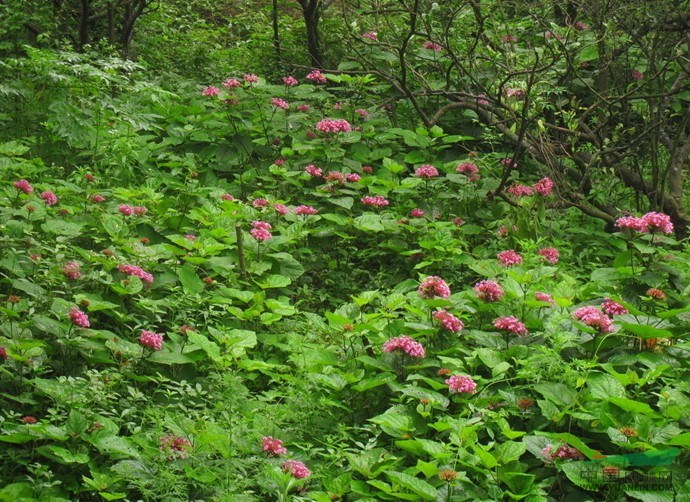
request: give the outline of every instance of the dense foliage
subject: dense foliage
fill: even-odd
[[[123,59],[112,47],[57,49],[58,31],[29,46],[3,37],[0,151],[0,443],[0,500],[318,500],[670,500],[690,497],[690,368],[688,357],[690,270],[683,188],[686,165],[688,40],[633,37],[635,10],[620,2],[616,16],[584,7],[563,13],[542,2],[538,22],[510,2],[410,2],[328,2],[320,7],[316,29],[333,29],[290,62],[285,51],[307,40],[296,35],[307,0],[278,12],[267,5],[252,11],[222,12],[199,0],[196,15],[181,2],[165,2],[141,18],[125,51],[140,60]],[[234,14],[260,43],[228,49],[236,38],[214,39],[213,21]],[[6,32],[21,32],[26,1],[6,0],[0,8],[14,16]],[[631,482],[651,474],[670,475],[670,485],[651,487]],[[302,67],[317,49],[333,70]],[[615,77],[595,89],[588,64]],[[280,45],[262,24],[274,14],[280,22]],[[186,19],[188,32],[171,29],[175,19]],[[337,36],[349,43],[329,49]]]

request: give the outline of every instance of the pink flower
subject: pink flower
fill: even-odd
[[[256,228],[266,230],[271,230],[273,226],[269,223],[264,221],[256,220],[251,223],[253,228]]]
[[[511,196],[517,197],[529,196],[533,195],[533,190],[531,187],[521,184],[515,184],[510,187],[506,190]]]
[[[289,472],[294,478],[299,479],[307,478],[311,475],[311,471],[307,468],[305,464],[299,461],[293,460],[287,460],[282,464],[282,468],[285,472]]]
[[[194,241],[198,238],[195,235],[191,234],[184,234],[184,238],[191,241]]]
[[[282,158],[281,158],[274,160],[274,164],[277,166],[282,166],[285,164],[286,160]]]
[[[555,248],[549,247],[547,248],[543,248],[538,251],[538,254],[544,258],[547,261],[553,264],[558,263],[559,259],[559,251]]]
[[[593,306],[586,306],[575,310],[572,314],[573,318],[577,319],[586,325],[597,329],[600,333],[609,333],[615,330],[614,329],[611,319],[603,312],[599,309]]]
[[[471,377],[464,375],[454,375],[444,381],[449,387],[450,393],[462,393],[475,394],[477,385]]]
[[[355,173],[348,173],[345,178],[347,182],[355,183],[356,182],[360,181],[361,177],[359,174]]]
[[[244,74],[243,76],[243,80],[247,83],[258,83],[259,79],[257,75],[249,73],[250,74]]]
[[[146,347],[156,351],[161,350],[163,345],[163,336],[157,333],[145,330],[142,330],[139,339],[139,343],[144,347]]]
[[[122,204],[118,206],[118,210],[121,214],[125,216],[129,216],[134,214],[134,207],[131,206],[126,204]]]
[[[456,172],[462,174],[466,175],[470,181],[475,181],[480,178],[479,173],[478,167],[474,163],[468,162],[459,164],[456,168]]]
[[[486,94],[481,93],[483,94],[479,94],[476,100],[477,104],[480,105],[489,105],[489,102],[486,95]]]
[[[500,225],[497,231],[496,230],[496,235],[499,237],[505,237],[511,232],[516,232],[520,229],[515,225],[510,225],[512,226],[508,227],[505,225]]]
[[[72,306],[70,310],[69,317],[73,324],[78,327],[85,328],[90,328],[90,323],[87,314],[82,311],[76,307]]]
[[[298,85],[298,81],[292,76],[287,76],[282,78],[283,83],[287,86],[292,87]]]
[[[310,206],[305,205],[302,205],[295,207],[295,211],[294,209],[295,214],[300,215],[314,215],[318,213],[318,210]]]
[[[368,39],[372,41],[378,41],[377,33],[375,32],[367,32],[360,35],[364,38]]]
[[[525,96],[525,91],[521,89],[519,89],[507,88],[504,93],[507,98],[523,99]]]
[[[518,38],[514,35],[505,35],[503,36],[502,37],[502,42],[507,44],[508,43],[513,43],[518,41]]]
[[[608,298],[603,301],[601,308],[608,316],[628,314],[628,310],[622,305],[614,301]]]
[[[395,350],[400,350],[411,357],[420,358],[425,357],[425,351],[422,344],[407,336],[401,336],[387,340],[382,347],[382,351],[388,353],[392,352]]]
[[[447,330],[453,332],[457,332],[461,331],[464,327],[464,323],[459,319],[442,308],[433,313],[434,319],[438,320],[442,327]]]
[[[141,268],[137,266],[129,264],[122,264],[118,266],[118,270],[123,273],[129,276],[134,276],[140,278],[144,282],[151,285],[154,281],[153,275],[145,271]]]
[[[615,225],[621,229],[628,230],[633,230],[639,232],[645,232],[646,226],[642,218],[638,218],[633,216],[624,216],[616,220]]]
[[[577,29],[581,31],[587,30],[588,29],[588,25],[581,21],[579,21],[575,23],[574,27]]]
[[[373,169],[372,167],[367,165],[362,167],[362,171],[367,174],[369,174],[373,173]]]
[[[457,217],[452,220],[453,226],[454,224],[457,228],[458,227],[462,226],[465,222],[462,218],[458,217]]]
[[[384,197],[379,195],[380,196],[364,196],[361,200],[362,203],[369,206],[384,207],[389,205],[389,201]]]
[[[252,221],[252,229],[250,233],[256,240],[262,242],[268,240],[272,238],[272,234],[270,232],[271,227],[270,223],[262,221]]]
[[[516,334],[521,337],[525,336],[529,333],[525,325],[514,316],[508,316],[504,317],[500,317],[493,322],[493,326],[498,329],[503,330]]]
[[[168,460],[181,459],[188,457],[187,450],[193,446],[188,439],[178,436],[168,435],[160,438],[160,444],[161,442],[160,450],[169,453]]]
[[[361,109],[357,109],[356,108],[355,113],[361,117],[361,119],[365,119],[369,116],[369,112],[367,110]]]
[[[323,119],[316,124],[316,129],[324,133],[329,134],[334,134],[342,132],[347,132],[351,131],[351,125],[346,120],[342,119]]]
[[[306,112],[310,109],[309,105],[303,104],[301,104],[297,106],[297,110],[301,112]]]
[[[37,419],[35,417],[31,416],[24,416],[22,419],[23,423],[28,424],[33,424],[37,423]]]
[[[644,77],[643,73],[635,69],[631,69],[630,71],[630,75],[633,80],[638,81],[643,79]]]
[[[269,205],[269,201],[267,199],[263,198],[257,198],[252,201],[252,206],[255,208],[266,207]]]
[[[57,204],[58,200],[57,196],[51,191],[45,191],[40,194],[40,196],[44,201],[47,206],[51,206]]]
[[[511,249],[512,250],[507,250],[497,254],[497,258],[501,261],[503,265],[507,267],[515,265],[520,265],[523,261],[522,257],[518,253]]]
[[[420,218],[424,217],[424,211],[418,208],[417,208],[410,210],[410,217],[415,218]]]
[[[138,216],[142,216],[144,215],[148,212],[148,208],[144,206],[134,206],[133,209],[134,214]]]
[[[280,215],[285,215],[289,213],[288,209],[285,205],[277,203],[275,204],[274,205],[274,210]]]
[[[63,273],[68,279],[73,280],[77,280],[81,278],[80,264],[75,261],[68,261],[62,268]]]
[[[642,216],[641,220],[647,232],[654,232],[659,231],[664,234],[670,234],[674,232],[674,227],[669,216],[663,213],[654,212],[650,212]]]
[[[439,174],[438,169],[431,165],[423,165],[415,169],[414,175],[421,178],[428,178],[437,177]]]
[[[105,197],[99,194],[95,194],[90,197],[90,201],[94,203],[100,203],[105,201],[106,200]]]
[[[266,436],[261,439],[262,447],[262,451],[275,456],[279,456],[283,455],[287,453],[287,449],[283,445],[282,441],[271,436]]]
[[[237,88],[241,86],[241,82],[238,79],[234,78],[228,78],[222,85],[228,88]]]
[[[514,169],[518,167],[517,163],[514,159],[507,157],[505,158],[504,158],[500,161],[501,163],[504,167],[508,167]]]
[[[479,299],[487,303],[501,300],[505,293],[501,286],[497,282],[490,280],[483,280],[476,284],[473,289],[476,292]]]
[[[547,461],[552,461],[557,459],[564,460],[580,460],[584,459],[583,454],[573,447],[569,445],[561,445],[553,452],[553,445],[549,444],[540,451],[542,456]]]
[[[232,195],[228,193],[225,193],[221,195],[220,198],[225,201],[233,201],[236,199]]]
[[[274,107],[279,108],[284,110],[288,110],[289,108],[289,104],[284,100],[280,98],[273,98],[271,102]]]
[[[326,83],[327,81],[326,77],[322,75],[322,73],[318,70],[312,70],[306,77],[306,79],[312,81],[313,83],[320,84]]]
[[[307,172],[310,176],[315,177],[320,177],[323,175],[323,171],[319,168],[314,165],[315,164],[311,164],[305,167],[305,172]]]
[[[533,188],[535,192],[542,196],[549,196],[552,192],[554,186],[554,182],[548,177],[544,177],[534,184],[532,188]]]
[[[431,41],[425,41],[422,45],[423,48],[429,50],[436,52],[440,52],[442,49],[441,45]]]
[[[2,361],[6,361],[9,357],[7,350],[7,348],[3,346],[0,346],[0,358]]]
[[[554,300],[553,299],[549,294],[541,292],[536,292],[535,295],[535,299],[538,301],[546,302],[551,304],[555,304]]]
[[[335,184],[343,184],[346,182],[346,178],[344,174],[338,171],[330,171],[324,178],[325,181],[334,183]]]
[[[216,96],[220,94],[220,90],[218,87],[214,86],[208,86],[203,89],[202,94],[204,96],[211,97]]]
[[[443,279],[437,276],[429,276],[423,280],[418,289],[418,293],[422,299],[431,299],[435,297],[445,298],[449,298],[451,294],[451,290]]]
[[[13,186],[18,189],[22,191],[26,194],[31,194],[34,190],[34,189],[30,183],[25,179],[20,179],[20,180],[13,182]]]
[[[666,298],[666,294],[661,290],[657,288],[650,288],[646,291],[646,295],[650,297],[651,298],[658,300],[663,300]]]

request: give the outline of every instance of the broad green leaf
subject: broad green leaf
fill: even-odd
[[[292,281],[289,277],[281,275],[268,275],[257,283],[262,289],[279,288],[285,287],[291,284]]]
[[[391,481],[407,489],[420,496],[425,500],[436,500],[438,493],[435,487],[423,480],[405,473],[393,471],[385,471],[385,473]]]
[[[205,284],[197,275],[195,269],[192,265],[186,264],[178,268],[177,273],[185,293],[192,295],[196,295],[202,292],[205,288]]]
[[[296,280],[304,274],[305,270],[301,263],[288,253],[269,253],[267,256],[273,259],[278,263],[279,273],[280,275],[288,277],[293,280]]]
[[[140,458],[140,454],[136,450],[126,438],[118,436],[106,436],[108,437],[98,438],[93,441],[94,446],[103,454],[111,456],[113,458],[121,458],[125,457],[136,458]]]
[[[641,338],[647,339],[656,338],[670,338],[674,337],[673,332],[647,325],[627,323],[621,323],[623,328],[633,334]]]
[[[596,399],[607,399],[611,397],[625,397],[625,389],[621,383],[614,377],[608,374],[596,373],[591,373],[586,380],[592,397]]]
[[[633,400],[625,398],[613,397],[608,400],[612,403],[625,411],[630,412],[637,414],[641,414],[653,417],[658,415],[648,404]]]
[[[154,351],[146,360],[157,363],[166,365],[185,364],[195,362],[186,355],[175,352],[159,351]]]
[[[83,464],[88,463],[90,459],[88,455],[84,453],[73,453],[65,448],[53,445],[45,445],[36,449],[38,453],[59,463],[64,464]]]
[[[568,406],[573,405],[576,399],[576,394],[575,390],[561,383],[551,382],[545,382],[534,385],[533,389],[543,395],[544,397],[557,405]]]
[[[195,345],[201,348],[211,359],[215,361],[220,358],[220,349],[217,344],[210,340],[204,335],[200,333],[191,330],[187,332],[188,340]]]

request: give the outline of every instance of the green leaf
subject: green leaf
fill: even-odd
[[[617,397],[624,398],[626,393],[624,386],[614,377],[607,374],[597,373],[593,373],[588,376],[587,381],[591,396],[596,399],[607,399],[613,397]]]
[[[372,213],[365,213],[360,216],[353,219],[353,223],[354,227],[361,231],[368,232],[378,232],[386,230],[382,223],[382,219],[380,215]]]
[[[122,218],[114,215],[108,214],[102,214],[101,217],[101,223],[104,229],[112,238],[116,239],[124,237],[127,233],[127,229]]]
[[[333,204],[348,210],[352,208],[354,204],[354,197],[340,197],[338,198],[329,198],[328,201]]]
[[[397,379],[394,373],[381,373],[369,378],[363,379],[357,384],[352,387],[355,391],[361,392],[383,385],[384,385]]]
[[[425,500],[436,500],[438,493],[435,487],[423,480],[415,477],[408,474],[394,471],[384,471],[390,480],[420,496]]]
[[[567,462],[560,465],[559,468],[565,473],[569,480],[577,486],[591,491],[596,491],[600,488],[598,485],[594,484],[590,478],[585,476],[583,469],[586,468],[583,462]]]
[[[279,273],[280,275],[288,277],[293,280],[296,280],[304,274],[305,270],[301,263],[288,253],[279,253],[273,253],[266,255],[273,259],[278,263]]]
[[[113,458],[121,458],[125,457],[140,458],[140,454],[136,450],[126,438],[118,436],[109,436],[101,438],[97,438],[93,442],[94,446],[103,454],[109,455]]]
[[[630,412],[637,414],[641,414],[653,417],[659,416],[657,414],[648,404],[640,402],[625,398],[613,397],[608,401],[625,411]]]
[[[83,225],[71,222],[60,220],[50,220],[40,226],[44,232],[71,238],[81,235]]]
[[[176,352],[158,351],[154,351],[146,360],[153,362],[166,365],[185,364],[195,362],[187,356]]]
[[[657,328],[652,326],[646,325],[627,323],[621,323],[623,328],[633,334],[641,338],[647,339],[656,338],[673,338],[674,336],[672,332],[664,329]]]
[[[177,273],[185,293],[192,295],[196,295],[200,293],[204,290],[205,286],[204,282],[197,276],[195,269],[192,265],[186,264],[178,269]]]
[[[74,453],[62,447],[51,445],[44,445],[36,449],[40,454],[61,464],[83,464],[88,463],[90,459],[88,455],[84,453]]]
[[[569,406],[575,403],[576,397],[576,391],[562,383],[550,382],[535,384],[534,389],[546,398],[557,405],[564,406]]]
[[[191,330],[187,332],[188,340],[195,345],[201,348],[212,360],[217,361],[220,357],[220,349],[218,345],[212,341],[202,334]]]
[[[383,431],[392,436],[399,437],[406,433],[414,431],[414,420],[407,412],[404,407],[399,407],[395,406],[383,413],[368,420],[380,426]]]
[[[292,281],[289,277],[281,275],[267,275],[261,282],[257,282],[259,286],[263,289],[276,288],[281,288],[290,285]]]

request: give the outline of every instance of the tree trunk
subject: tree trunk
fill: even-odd
[[[318,26],[321,15],[321,8],[319,4],[319,0],[299,0],[302,7],[307,33],[307,47],[312,66],[316,68],[323,68],[324,64],[324,58],[321,47],[320,36]]]
[[[84,46],[89,43],[89,27],[90,5],[90,0],[81,0],[81,9],[79,31],[79,45],[78,50],[82,50]]]
[[[273,0],[272,5],[272,13],[273,35],[273,45],[275,53],[275,60],[276,72],[280,71],[282,65],[281,50],[279,28],[279,22],[278,0]]]

